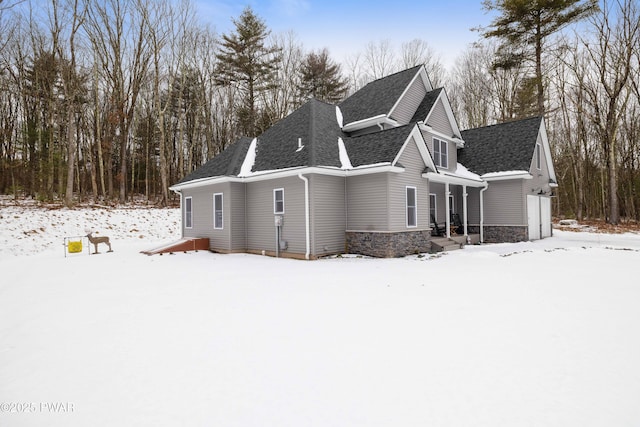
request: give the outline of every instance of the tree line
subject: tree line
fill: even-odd
[[[397,46],[386,40],[371,42],[340,64],[332,59],[328,50],[307,50],[293,32],[272,34],[265,22],[249,7],[233,20],[233,30],[221,35],[199,21],[194,4],[189,1],[96,0],[51,0],[39,9],[19,0],[0,0],[0,193],[62,201],[70,206],[81,200],[126,201],[138,196],[161,206],[176,200],[167,188],[243,135],[256,136],[313,96],[334,104],[375,78],[424,63],[434,87],[445,86],[461,128],[477,127],[534,115],[545,115],[559,181],[554,210],[560,216],[605,218],[615,224],[622,218],[640,220],[640,89],[640,32],[637,0],[604,1],[546,0],[523,2],[516,0],[484,0],[485,9],[499,12],[488,28],[480,28],[478,42],[461,52],[452,70],[445,69],[434,49],[425,40],[411,40]]]

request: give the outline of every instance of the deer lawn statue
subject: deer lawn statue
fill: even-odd
[[[95,250],[94,254],[98,254],[98,244],[101,243],[105,243],[109,248],[108,252],[113,252],[110,244],[109,237],[105,236],[101,236],[95,237],[92,236],[93,231],[89,229],[85,229],[85,232],[87,232],[86,236],[90,242],[90,243],[94,245]]]

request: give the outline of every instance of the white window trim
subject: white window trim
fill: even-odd
[[[449,158],[448,157],[448,142],[443,139],[434,137],[432,139],[434,155],[433,155],[436,166],[448,169]],[[445,160],[446,164],[441,164],[442,152],[442,148],[444,145],[444,152]],[[438,141],[438,156],[436,156],[436,141]]]
[[[542,148],[540,143],[536,143],[536,147],[535,158],[536,166],[537,170],[541,170],[542,163],[541,158],[542,157],[541,148]]]
[[[433,215],[433,219],[437,222],[437,197],[436,193],[429,193],[429,200],[430,206],[429,204],[430,215],[432,209],[434,213]],[[433,207],[431,204],[431,199],[433,196]]]
[[[193,227],[193,205],[192,196],[188,196],[190,197],[185,197],[184,214],[184,220],[185,228],[188,229],[192,229]],[[189,204],[191,209],[187,211],[187,201],[189,201]],[[191,225],[186,225],[189,224]]]
[[[213,225],[214,229],[219,230],[223,230],[224,228],[224,194],[222,193],[214,193],[213,196]],[[221,224],[220,226],[216,226],[216,196],[221,196],[221,204],[220,208],[221,216]]]
[[[406,227],[409,228],[416,228],[418,223],[418,197],[417,188],[413,186],[405,186],[405,205]],[[415,205],[413,205],[414,211],[414,216],[415,224],[411,225],[409,223],[409,212],[408,195],[409,189],[412,189],[414,194],[414,201]]]
[[[285,205],[284,188],[277,188],[273,190],[273,204],[274,214],[284,214],[285,212]],[[277,208],[276,193],[279,191],[283,192],[282,193],[282,211],[278,211]]]

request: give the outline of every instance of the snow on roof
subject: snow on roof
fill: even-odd
[[[470,171],[463,165],[459,163],[457,163],[455,174],[461,177],[476,180],[482,180],[482,178],[478,175]]]
[[[516,175],[529,175],[529,172],[524,170],[511,170],[513,171],[508,171],[494,172],[488,173],[481,175],[482,180],[483,179],[498,178],[505,177],[510,177]]]
[[[341,169],[353,169],[353,167],[350,160],[343,140],[339,136],[338,140],[339,156],[341,165]],[[337,111],[339,111],[338,108]]]
[[[254,138],[251,143],[248,150],[240,171],[238,176],[242,177],[252,175],[252,169],[254,165],[256,157],[256,152],[257,138]]]
[[[336,106],[336,117],[339,127],[342,128],[343,126],[343,116],[339,106]]]
[[[372,168],[376,167],[387,166],[391,166],[391,162],[377,162],[379,163],[367,164],[361,165],[353,168],[353,170],[362,169]]]

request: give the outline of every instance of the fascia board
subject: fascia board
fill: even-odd
[[[507,175],[490,176],[488,178],[485,174],[480,177],[487,182],[496,181],[510,180],[515,179],[533,179],[533,176],[528,172],[519,172]]]
[[[404,172],[404,168],[385,163],[377,165],[363,166],[352,169],[345,170],[337,168],[327,167],[299,167],[283,170],[271,171],[267,171],[263,173],[257,173],[251,176],[245,177],[226,176],[205,178],[188,182],[183,184],[179,184],[169,187],[170,191],[178,192],[186,189],[190,189],[222,183],[231,182],[249,183],[296,176],[300,174],[316,174],[341,177],[386,172],[399,173]]]
[[[433,182],[442,183],[447,183],[457,185],[464,185],[472,187],[485,187],[488,183],[485,181],[479,181],[461,177],[457,176],[448,175],[431,172],[423,173],[422,177],[428,179]]]
[[[373,126],[385,123],[395,127],[400,126],[395,120],[388,118],[388,116],[384,114],[383,114],[349,123],[342,127],[343,132],[351,132]]]
[[[555,182],[557,182],[555,171],[552,160],[551,153],[550,145],[548,139],[544,118],[542,118],[540,127],[539,132],[542,140],[545,156],[545,160],[546,160],[549,173],[549,177]]]

